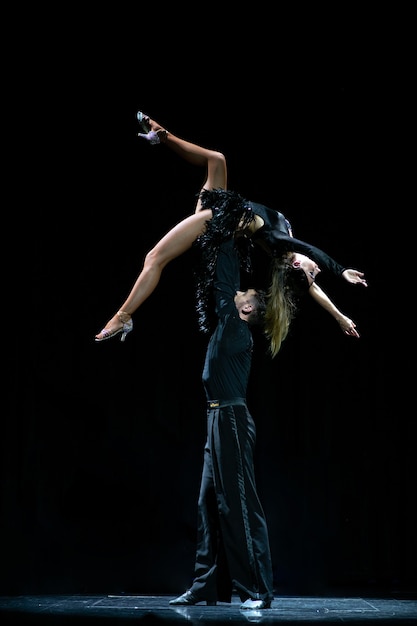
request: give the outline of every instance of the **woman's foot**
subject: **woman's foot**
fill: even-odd
[[[142,133],[138,133],[138,136],[143,138],[147,140],[151,145],[158,144],[165,141],[167,137],[168,132],[156,122],[147,115],[141,111],[138,111],[136,116],[144,132]]]
[[[126,337],[128,333],[132,331],[133,327],[133,322],[131,318],[130,314],[123,311],[119,311],[106,325],[104,329],[99,333],[95,337],[95,341],[100,342],[112,338],[121,333],[122,333],[120,340],[124,342]]]

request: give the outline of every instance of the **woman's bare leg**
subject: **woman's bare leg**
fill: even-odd
[[[158,123],[150,118],[147,118],[149,127],[158,134],[162,143],[192,165],[205,168],[205,179],[201,189],[227,189],[227,169],[225,156],[221,152],[204,148],[180,138],[164,128]],[[202,209],[200,201],[198,200],[195,211],[197,212]]]
[[[119,310],[109,321],[101,332],[94,337],[97,342],[102,341],[120,333],[124,325],[129,322],[132,315],[152,293],[158,284],[164,267],[171,261],[190,249],[194,241],[204,230],[206,221],[211,219],[211,210],[204,209],[184,219],[169,231],[146,255],[142,269],[131,291]]]
[[[195,210],[195,214],[184,219],[167,233],[146,256],[142,269],[128,296],[118,311],[108,322],[101,332],[94,337],[97,342],[108,339],[124,330],[126,323],[130,325],[127,333],[132,329],[131,316],[153,292],[158,285],[163,269],[168,263],[182,254],[190,248],[195,240],[204,230],[205,222],[211,218],[211,211],[203,209],[198,199]],[[227,189],[227,172],[226,159],[221,152],[207,149],[180,138],[165,129],[154,120],[147,118],[147,124],[151,130],[157,133],[161,143],[166,146],[192,165],[205,168],[205,178],[201,189]]]

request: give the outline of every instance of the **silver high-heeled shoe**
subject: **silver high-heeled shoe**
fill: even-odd
[[[95,337],[95,342],[101,342],[112,338],[121,333],[120,341],[124,342],[128,333],[130,333],[133,329],[133,322],[130,315],[123,311],[118,311],[117,315],[124,326],[114,331],[104,329],[98,334],[102,334],[102,338]],[[123,320],[123,316],[128,316],[128,320],[126,321]]]
[[[151,128],[149,124],[149,116],[145,114],[141,111],[138,111],[136,115],[137,118],[143,130],[146,134],[150,132]]]
[[[152,145],[156,145],[161,143],[161,137],[166,136],[167,131],[163,129],[159,129],[156,131],[152,130],[149,121],[149,116],[145,114],[141,111],[138,111],[136,116],[144,132],[142,133],[138,133],[138,136],[145,139]]]

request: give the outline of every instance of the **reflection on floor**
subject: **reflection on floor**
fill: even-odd
[[[188,623],[203,626],[210,624],[232,624],[261,623],[271,625],[280,623],[305,625],[323,623],[327,625],[346,624],[350,626],[362,624],[384,626],[394,624],[417,624],[417,599],[414,595],[409,598],[327,597],[296,597],[290,596],[276,597],[270,609],[259,611],[245,611],[240,609],[239,597],[234,597],[231,604],[220,603],[214,607],[201,604],[191,607],[170,607],[169,600],[174,596],[109,595],[101,596],[95,595],[43,596],[30,596],[0,597],[0,625],[5,626],[20,624],[29,626],[33,624],[45,626],[53,625],[88,624],[118,625],[133,622],[140,624],[160,624],[174,622],[179,625]]]

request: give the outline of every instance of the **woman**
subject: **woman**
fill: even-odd
[[[239,194],[227,190],[227,169],[225,156],[220,152],[204,148],[184,140],[168,131],[139,110],[137,118],[144,132],[137,134],[153,145],[165,145],[191,164],[205,168],[206,176],[198,198],[194,215],[187,217],[171,229],[146,255],[142,269],[131,291],[119,310],[95,337],[97,343],[121,334],[121,342],[133,328],[132,314],[138,309],[154,290],[159,282],[162,271],[169,262],[189,249],[196,241],[201,246],[203,260],[202,267],[206,266],[209,270],[200,276],[197,284],[198,306],[201,328],[207,331],[207,300],[211,285],[215,258],[222,239],[236,231],[263,248],[271,257],[271,281],[265,325],[265,333],[269,340],[271,355],[275,357],[288,333],[290,323],[295,313],[300,291],[308,291],[317,302],[335,318],[344,333],[349,336],[359,337],[355,323],[336,307],[315,281],[322,268],[342,277],[349,283],[367,285],[363,272],[343,267],[321,250],[292,236],[291,226],[283,214],[262,205],[245,200]]]

